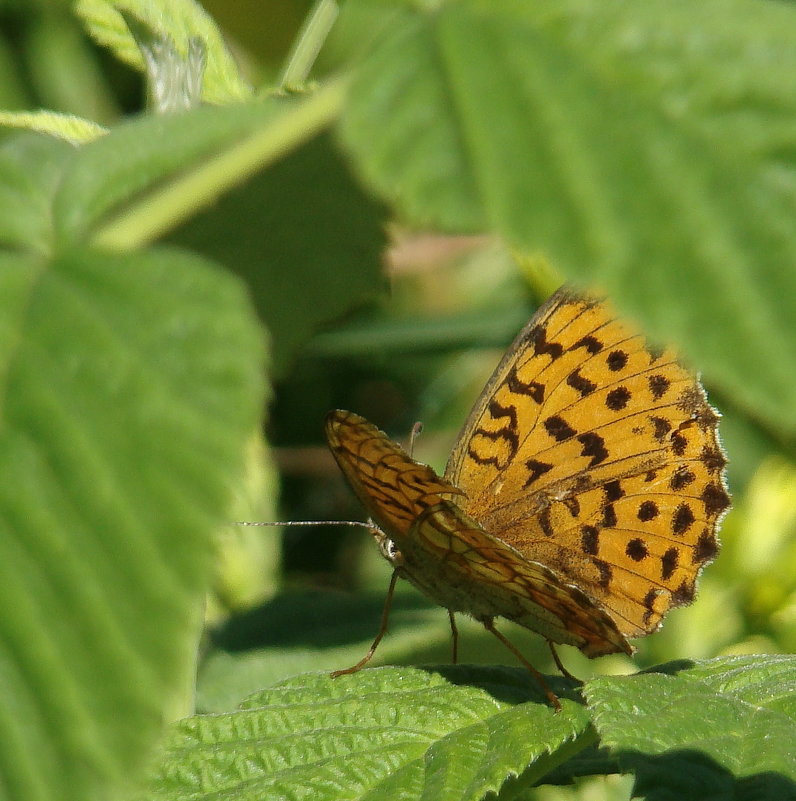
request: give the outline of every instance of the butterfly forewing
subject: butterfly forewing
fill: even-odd
[[[465,493],[455,501],[488,532],[517,549],[524,557],[556,570],[608,610],[625,636],[639,636],[654,630],[669,607],[692,600],[698,572],[717,552],[716,528],[729,503],[724,478],[725,460],[717,438],[717,413],[709,406],[698,380],[677,362],[672,349],[654,350],[604,302],[562,289],[542,307],[516,339],[479,398],[458,439],[444,477]]]

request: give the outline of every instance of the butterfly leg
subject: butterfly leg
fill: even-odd
[[[423,428],[423,423],[418,421],[413,424],[413,425],[411,430],[407,449],[410,456],[410,458],[413,454],[413,450],[415,441],[422,432]]]
[[[448,613],[452,638],[452,664],[457,664],[458,650],[458,630],[455,621],[454,612],[448,608]]]
[[[373,656],[380,642],[387,630],[387,626],[395,588],[397,580],[399,576],[399,569],[393,571],[390,582],[384,607],[382,613],[381,621],[379,630],[373,642],[368,651],[362,659],[354,665],[348,668],[335,671],[330,674],[331,678],[336,678],[342,675],[352,674],[357,672],[365,666]]]
[[[558,698],[549,687],[543,677],[511,642],[494,627],[494,622],[492,618],[484,618],[481,621],[487,630],[499,639],[517,658],[529,671],[537,681],[556,712],[561,712],[561,705]]]
[[[577,683],[582,683],[579,679],[569,672],[564,666],[555,648],[554,643],[550,640],[546,640],[549,647],[556,665],[563,676]]]

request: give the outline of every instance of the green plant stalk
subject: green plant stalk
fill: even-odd
[[[278,83],[278,88],[284,90],[304,85],[322,47],[339,13],[338,3],[334,0],[318,0],[307,17],[290,52]]]
[[[225,191],[238,184],[255,171],[287,154],[331,123],[339,114],[345,94],[347,81],[341,77],[330,82],[280,118],[269,122],[265,128],[176,178],[161,189],[139,198],[97,230],[91,244],[102,249],[125,251],[136,249],[158,238],[209,204]]]

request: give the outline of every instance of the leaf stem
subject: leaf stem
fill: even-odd
[[[334,0],[317,0],[307,17],[300,31],[286,62],[278,83],[278,90],[288,90],[304,85],[322,47],[339,13],[338,3]]]

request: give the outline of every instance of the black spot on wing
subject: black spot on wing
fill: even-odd
[[[636,538],[628,541],[625,552],[627,556],[638,562],[647,557],[648,553],[648,549],[642,538]]]
[[[620,386],[608,392],[605,403],[607,408],[613,411],[621,411],[626,407],[631,397],[630,391],[625,386]]]
[[[578,368],[567,375],[566,383],[578,392],[583,398],[590,394],[597,388],[597,384],[580,375]]]
[[[672,519],[672,530],[675,535],[681,536],[686,532],[695,521],[695,517],[690,507],[687,503],[681,503],[675,510]]]
[[[637,513],[637,518],[643,522],[647,522],[655,518],[660,513],[657,504],[651,500],[647,500],[640,503]]]
[[[715,535],[707,529],[704,529],[699,538],[692,554],[692,563],[699,564],[713,560],[718,552],[719,548]]]
[[[589,468],[593,467],[607,459],[609,454],[605,446],[604,439],[599,435],[593,432],[588,432],[578,436],[578,440],[582,445],[581,455],[591,457]]]
[[[658,442],[663,442],[672,427],[671,423],[667,419],[656,416],[651,416],[649,419],[653,426],[653,435]]]
[[[533,459],[529,459],[525,463],[529,473],[524,485],[526,489],[539,479],[543,475],[548,472],[553,468],[552,464]]]
[[[626,352],[619,350],[614,350],[609,353],[606,359],[606,363],[609,369],[613,372],[617,372],[623,370],[627,363],[628,359],[628,355]]]
[[[713,483],[708,483],[705,487],[702,493],[701,498],[705,506],[705,509],[708,516],[714,516],[719,514],[729,507],[730,503],[729,497],[725,490],[720,485]]]
[[[535,326],[530,333],[530,338],[534,346],[534,351],[536,355],[547,355],[553,360],[559,359],[563,352],[563,346],[559,343],[552,342],[548,343],[546,339],[546,329],[542,326]]]
[[[664,376],[659,374],[649,376],[648,381],[648,385],[654,399],[659,400],[669,389],[671,384],[669,379]]]
[[[580,339],[569,348],[570,351],[575,350],[582,347],[586,349],[589,354],[593,355],[600,352],[604,346],[594,335],[587,335]]]
[[[675,547],[671,547],[665,552],[661,558],[661,576],[664,581],[668,581],[674,573],[677,567],[679,559],[679,550]]]
[[[511,393],[532,398],[537,404],[541,404],[544,399],[545,386],[537,381],[525,382],[520,379],[515,365],[511,369],[506,380],[506,385]]]
[[[543,422],[543,426],[550,436],[557,441],[562,441],[574,436],[577,432],[561,417],[556,415],[548,418]]]

